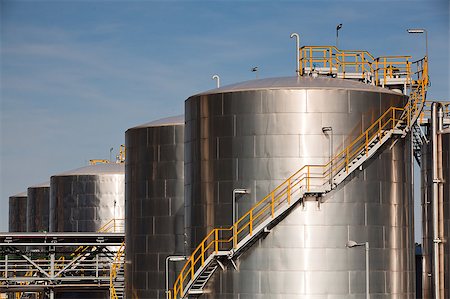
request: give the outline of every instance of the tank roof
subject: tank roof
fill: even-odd
[[[399,93],[388,89],[375,86],[361,82],[352,80],[327,77],[320,77],[315,78],[311,77],[301,77],[296,76],[292,77],[284,77],[268,78],[246,81],[237,83],[206,91],[195,95],[195,96],[218,93],[255,90],[267,90],[290,89],[340,89],[355,90],[388,93],[399,95]]]
[[[156,120],[134,127],[130,128],[131,129],[143,128],[152,127],[166,126],[175,125],[184,125],[185,121],[185,116],[183,115],[176,115],[178,116],[174,116],[163,118]]]
[[[27,192],[22,192],[18,193],[14,195],[10,196],[10,198],[21,197],[27,197]]]
[[[91,175],[114,174],[124,174],[125,172],[125,167],[124,163],[109,163],[105,164],[98,164],[85,166],[77,169],[71,170],[58,174],[52,176],[52,177],[59,176],[85,175]]]
[[[37,188],[46,187],[50,187],[50,181],[46,181],[48,182],[44,182],[39,184],[37,184],[27,187],[30,188]]]

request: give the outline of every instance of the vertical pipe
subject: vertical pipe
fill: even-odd
[[[443,152],[442,143],[442,134],[440,133],[443,129],[443,116],[444,118],[443,108],[441,104],[439,104],[438,115],[438,133],[437,140],[438,144],[437,153],[438,180],[439,178],[438,189],[438,223],[439,227],[438,229],[439,237],[444,237],[444,201],[443,196],[444,192],[443,175],[443,163],[442,150]],[[438,242],[439,252],[439,269],[440,293],[443,298],[445,296],[444,263],[444,247],[442,242]]]
[[[433,233],[433,279],[434,295],[436,299],[441,299],[440,290],[440,280],[439,269],[440,267],[439,244],[441,241],[439,237],[439,218],[438,220],[439,212],[439,196],[438,194],[439,190],[438,163],[438,146],[437,142],[438,132],[438,125],[437,112],[439,103],[433,102],[432,105],[432,178],[433,176],[432,185],[433,183],[432,192],[432,211]]]
[[[369,257],[369,242],[365,242],[365,250],[366,268],[366,299],[370,299],[370,278]]]

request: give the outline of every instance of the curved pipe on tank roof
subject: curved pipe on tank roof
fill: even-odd
[[[216,84],[217,88],[220,88],[220,79],[219,75],[216,74],[212,76],[213,81],[214,79],[216,80]]]
[[[297,62],[296,63],[297,65],[296,70],[297,76],[300,76],[299,56],[300,44],[300,39],[299,34],[294,32],[295,33],[291,33],[290,38],[296,37],[296,58]]]

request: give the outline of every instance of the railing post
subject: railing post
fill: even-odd
[[[271,195],[271,213],[273,219],[274,216],[274,192],[272,192]]]
[[[288,200],[288,205],[290,205],[291,193],[291,179],[289,179],[288,182],[288,188],[287,192]]]
[[[347,174],[348,174],[349,168],[349,147],[347,147],[346,150],[346,157],[345,161],[346,169]]]
[[[307,190],[309,193],[310,189],[310,167],[308,164],[307,169],[307,181],[306,179],[307,183]]]
[[[204,263],[205,249],[204,244],[206,243],[202,242],[201,246],[202,250],[201,249],[202,254],[201,258],[202,264],[203,267]]]
[[[382,127],[381,118],[378,122],[378,131],[379,139],[379,143],[381,143],[382,135],[381,129]]]
[[[215,253],[219,252],[218,251],[218,230],[216,229],[214,234],[215,236]]]
[[[411,118],[412,114],[411,116],[412,108],[412,104],[410,108],[409,106],[408,113],[408,123],[407,121],[408,125],[408,128],[411,128]]]
[[[237,230],[238,222],[237,222],[233,224],[233,248],[236,248],[237,246]]]
[[[369,151],[368,146],[369,142],[368,129],[365,134],[365,148],[367,158],[368,156],[368,149]]]
[[[250,213],[249,218],[250,216],[249,225],[250,235],[252,235],[253,229],[253,210],[250,210]]]

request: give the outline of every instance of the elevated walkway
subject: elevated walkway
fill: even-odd
[[[116,298],[123,298],[123,271],[119,271],[123,264],[124,232],[123,220],[113,219],[104,226],[97,232],[32,233],[0,233],[0,292],[9,293],[16,293],[16,298],[20,298],[30,292],[55,291],[81,290],[91,288],[109,290],[115,287]]]

